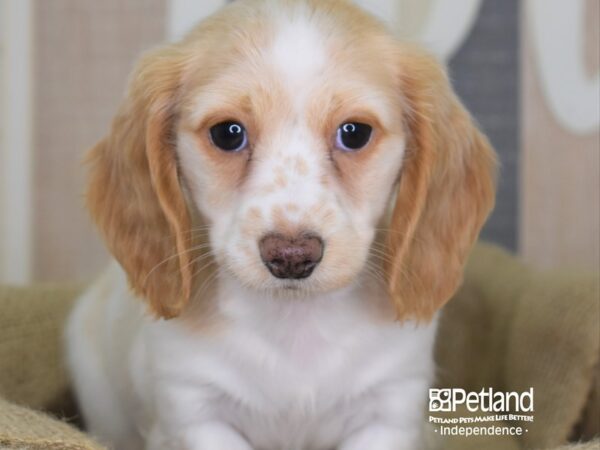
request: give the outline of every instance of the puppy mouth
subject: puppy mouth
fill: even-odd
[[[295,298],[297,295],[304,294],[308,295],[313,294],[319,291],[314,284],[308,279],[278,279],[272,276],[269,288],[273,293],[286,294],[293,294]]]

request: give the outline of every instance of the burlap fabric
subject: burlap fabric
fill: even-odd
[[[485,449],[549,449],[564,445],[570,440],[591,440],[600,435],[600,290],[598,274],[583,274],[578,271],[535,272],[504,251],[494,246],[480,244],[475,249],[466,270],[463,286],[452,301],[447,305],[442,316],[436,348],[436,358],[439,366],[438,383],[439,387],[460,387],[473,392],[490,386],[498,390],[520,392],[533,387],[535,392],[535,422],[521,425],[529,431],[519,439],[508,437],[451,438],[445,440],[440,448],[456,450]],[[592,448],[600,449],[600,442],[595,441]],[[469,416],[469,412],[461,411],[457,415]]]
[[[0,448],[6,449],[57,450],[89,450],[102,448],[71,425],[62,420],[57,420],[56,416],[76,419],[76,414],[69,392],[69,383],[63,365],[61,338],[63,323],[80,288],[73,286],[35,286],[24,288],[0,287],[0,398]]]

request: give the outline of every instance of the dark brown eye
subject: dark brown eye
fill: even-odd
[[[243,125],[237,122],[231,121],[227,121],[218,124],[210,128],[210,135],[212,143],[221,150],[229,152],[234,152],[242,150],[247,146],[247,134]]]
[[[341,125],[337,130],[336,143],[336,147],[344,151],[354,151],[362,148],[366,146],[370,140],[372,132],[372,127],[366,124],[355,122],[348,122]]]

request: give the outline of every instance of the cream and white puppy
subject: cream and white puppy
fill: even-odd
[[[378,21],[343,0],[238,0],[199,25],[182,41],[145,54],[134,72],[127,95],[109,134],[91,152],[87,204],[117,262],[78,302],[69,320],[67,338],[69,366],[85,420],[92,435],[120,450],[394,450],[418,448],[427,390],[435,374],[432,359],[436,312],[459,286],[464,262],[494,201],[494,152],[453,93],[441,66],[423,51],[397,41]]]

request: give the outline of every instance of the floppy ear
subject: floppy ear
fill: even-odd
[[[176,316],[189,300],[193,270],[189,239],[190,217],[180,184],[173,139],[176,98],[181,69],[181,61],[175,49],[164,48],[144,56],[135,71],[126,98],[113,122],[110,134],[93,148],[89,154],[90,172],[87,190],[87,204],[93,218],[102,232],[110,250],[128,274],[129,282],[135,293],[146,299],[154,313],[165,318]]]
[[[464,264],[483,224],[494,204],[496,157],[486,137],[479,131],[468,113],[454,94],[443,69],[434,58],[416,49],[405,49],[401,56],[401,87],[407,113],[406,127],[408,136],[407,147],[388,236],[388,247],[392,253],[387,269],[390,293],[400,319],[430,320],[435,312],[449,300],[461,283]]]

